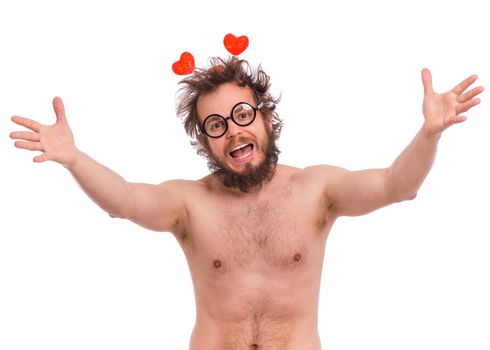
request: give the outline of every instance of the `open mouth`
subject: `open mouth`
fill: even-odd
[[[233,159],[238,160],[242,160],[251,155],[254,147],[253,144],[241,144],[233,149],[229,154]]]

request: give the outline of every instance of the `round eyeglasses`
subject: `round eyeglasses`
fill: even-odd
[[[199,127],[199,131],[212,138],[218,138],[224,135],[228,128],[228,119],[231,119],[237,126],[247,126],[254,122],[256,115],[256,111],[262,107],[264,103],[260,103],[257,107],[252,107],[249,103],[243,102],[238,102],[232,109],[229,117],[224,117],[218,114],[212,114],[205,118],[203,125]]]

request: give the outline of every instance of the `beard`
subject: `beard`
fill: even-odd
[[[245,170],[239,173],[227,168],[225,164],[215,155],[207,144],[203,150],[202,155],[207,158],[209,170],[220,179],[224,186],[232,188],[237,188],[241,191],[246,193],[253,189],[260,190],[264,182],[271,180],[275,172],[280,151],[277,146],[273,134],[267,129],[267,138],[265,147],[264,158],[260,164],[254,167],[250,164],[245,164]]]

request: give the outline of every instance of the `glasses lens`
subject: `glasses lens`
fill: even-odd
[[[235,106],[232,112],[232,117],[236,124],[243,126],[250,125],[248,124],[252,123],[255,117],[255,111],[253,107],[247,103],[242,103]]]
[[[204,127],[206,134],[212,137],[218,137],[222,135],[226,132],[226,122],[224,118],[218,115],[213,115],[209,117],[208,117],[205,121]]]

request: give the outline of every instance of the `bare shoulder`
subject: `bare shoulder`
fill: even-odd
[[[202,198],[206,192],[209,192],[210,185],[209,181],[210,181],[207,177],[202,179],[196,180],[190,180],[178,179],[170,180],[163,182],[156,186],[157,190],[163,198],[164,197],[171,198],[181,206],[188,209],[188,205],[189,201],[194,201],[199,198]]]
[[[329,192],[338,185],[336,185],[340,178],[348,171],[345,169],[339,167],[328,165],[317,165],[304,168],[298,168],[282,165],[278,165],[277,174],[279,178],[283,179],[283,183],[289,183],[302,192],[307,196],[314,196],[325,198],[330,196]]]
[[[331,203],[331,207],[336,216],[353,216],[362,215],[378,209],[389,204],[394,203],[386,186],[387,168],[373,169],[367,169],[351,171],[343,168],[329,165],[320,165],[312,167],[305,168],[305,178],[314,181],[327,199]]]
[[[178,179],[170,180],[160,183],[158,186],[160,189],[172,191],[181,196],[188,194],[192,195],[192,192],[197,191],[201,191],[207,187],[206,183],[205,178],[198,180],[190,180]]]
[[[320,187],[325,188],[329,182],[333,182],[348,171],[343,168],[331,165],[317,165],[313,166],[310,166],[302,169],[298,169],[294,175],[295,179],[300,182],[305,182],[315,184]]]
[[[295,183],[306,193],[311,193],[312,195],[322,197],[324,202],[328,202],[330,206],[334,204],[336,190],[344,177],[349,172],[348,170],[337,166],[329,165],[314,165],[316,166],[311,166],[301,169],[297,169],[292,178],[294,183]]]
[[[157,231],[165,231],[174,233],[178,233],[187,219],[189,203],[195,198],[203,197],[199,194],[201,194],[206,185],[200,181],[180,180],[169,180],[161,183],[157,185],[141,183],[131,183],[132,197],[132,201],[130,214],[126,218],[146,228]]]

